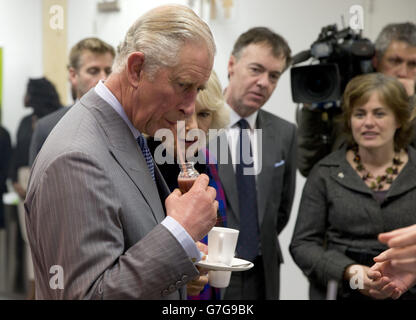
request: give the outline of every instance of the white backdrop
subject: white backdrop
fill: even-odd
[[[317,37],[322,27],[334,23],[341,27],[341,15],[347,25],[351,18],[349,10],[352,5],[362,5],[364,12],[364,35],[374,41],[381,28],[386,24],[392,22],[416,21],[416,1],[412,0],[292,0],[234,0],[230,18],[224,18],[221,0],[217,0],[217,19],[209,20],[206,5],[204,7],[204,16],[212,29],[218,49],[214,67],[224,87],[227,83],[227,61],[234,42],[239,34],[254,26],[266,26],[279,33],[287,39],[294,54],[308,48]],[[42,31],[41,0],[0,0],[0,46],[4,47],[3,100],[3,124],[10,132],[14,140],[19,121],[28,111],[23,108],[23,97],[28,77],[38,77],[42,75]],[[190,4],[188,0],[177,1],[155,0],[120,0],[121,11],[114,13],[99,13],[96,8],[97,0],[68,0],[68,49],[85,36],[98,36],[116,47],[128,28],[138,16],[158,5],[169,3]],[[281,274],[281,299],[307,299],[307,281],[290,257],[288,247],[293,230],[304,179],[299,174],[296,194],[290,221],[280,237],[285,261]],[[291,122],[295,122],[295,104],[291,101],[289,72],[286,72],[282,77],[274,94],[263,108]],[[200,0],[190,1],[197,4]]]

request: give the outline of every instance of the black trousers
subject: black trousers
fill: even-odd
[[[262,256],[257,256],[253,262],[254,263],[254,267],[247,271],[235,272],[232,273],[230,281],[230,285],[225,289],[224,300],[265,300],[265,282],[263,262]]]

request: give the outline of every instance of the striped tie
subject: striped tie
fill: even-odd
[[[145,159],[151,175],[153,180],[154,181],[155,181],[154,166],[154,165],[151,153],[147,145],[146,140],[141,134],[138,136],[137,141],[139,145]]]

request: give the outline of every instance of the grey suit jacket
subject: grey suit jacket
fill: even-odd
[[[415,207],[416,191],[416,153],[413,148],[409,148],[409,161],[396,178],[390,188],[382,204],[375,199],[372,192],[346,160],[346,147],[326,157],[317,164],[311,172],[304,187],[290,250],[294,260],[311,282],[311,288],[312,298],[325,298],[326,287],[329,280],[338,280],[341,294],[348,293],[348,288],[343,285],[343,276],[347,266],[355,263],[366,264],[356,259],[367,256],[371,258],[388,248],[377,240],[377,234],[389,231],[416,223]]]
[[[153,181],[144,158],[129,128],[116,112],[104,101],[92,89],[66,114],[53,130],[39,154],[32,169],[26,201],[27,227],[35,270],[36,296],[40,299],[157,299],[162,298],[177,299],[185,296],[185,290],[178,290],[199,273],[180,244],[160,222],[166,217],[162,202],[158,191],[167,187],[157,170],[158,188]],[[62,267],[64,279],[63,290],[49,283],[56,280],[50,272],[53,265]]]
[[[279,234],[288,222],[293,201],[296,181],[296,126],[264,110],[260,110],[256,122],[256,129],[262,129],[262,140],[261,144],[262,156],[262,169],[257,178],[257,188],[258,218],[261,242],[261,251],[263,257],[266,289],[265,295],[267,299],[279,299],[279,271],[283,258],[278,238]],[[226,198],[227,227],[238,229],[240,228],[238,197],[235,175],[230,153],[228,148],[228,160],[226,164],[221,164],[221,152],[217,148],[218,172]],[[224,133],[216,142],[219,148],[221,139],[226,141],[226,137]]]
[[[58,110],[40,119],[37,123],[32,136],[30,145],[29,154],[29,164],[31,167],[37,155],[42,147],[48,136],[52,130],[59,121],[66,113],[71,107],[63,107]]]

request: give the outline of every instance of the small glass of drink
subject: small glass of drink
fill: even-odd
[[[178,184],[179,188],[182,193],[183,194],[187,192],[192,186],[195,181],[199,175],[199,173],[194,167],[194,163],[192,162],[186,162],[182,164],[180,164],[180,170],[181,170],[178,176]]]

